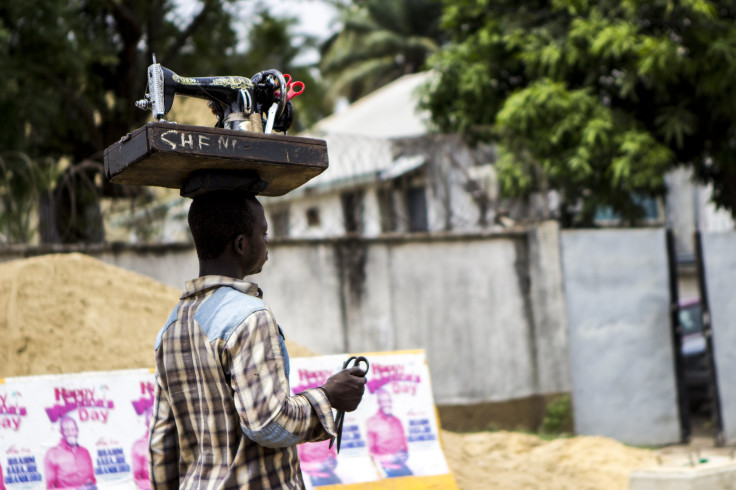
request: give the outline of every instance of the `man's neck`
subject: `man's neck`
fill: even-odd
[[[201,277],[211,275],[216,275],[234,278],[237,279],[241,279],[244,277],[238,272],[237,267],[233,267],[231,264],[218,261],[199,261],[199,276]]]

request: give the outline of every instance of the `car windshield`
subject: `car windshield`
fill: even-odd
[[[679,314],[679,322],[683,329],[682,334],[685,335],[701,332],[703,327],[702,322],[700,304],[694,304],[680,309]]]

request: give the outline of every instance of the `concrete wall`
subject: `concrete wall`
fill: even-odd
[[[725,435],[727,444],[736,444],[736,379],[733,375],[736,370],[736,293],[736,232],[714,232],[702,234],[706,283],[713,335],[714,353]]]
[[[467,403],[513,399],[544,393],[569,391],[564,310],[562,295],[556,224],[550,223],[538,229],[513,234],[491,235],[404,236],[391,239],[348,239],[273,243],[269,263],[258,277],[268,303],[288,336],[297,342],[321,353],[359,352],[425,348],[427,352],[437,403]]]
[[[95,244],[93,245],[50,245],[34,247],[27,247],[15,246],[0,249],[0,263],[16,259],[47,254],[77,252],[92,256],[112,265],[140,273],[175,288],[183,289],[185,281],[192,279],[198,275],[198,261],[193,245],[185,244],[139,245],[115,244]]]
[[[567,357],[564,309],[556,222],[551,222],[539,227],[500,234],[432,235],[416,234],[382,238],[299,240],[272,240],[269,260],[263,272],[254,278],[264,290],[265,298],[288,338],[322,354],[410,349],[426,349],[438,404],[464,404],[501,401],[570,391]],[[77,249],[115,265],[144,274],[181,290],[185,281],[197,275],[197,257],[191,246],[131,247],[100,246]],[[15,252],[17,257],[64,250],[41,249]],[[5,251],[0,260],[14,259],[12,251]]]
[[[597,230],[565,231],[562,236],[563,278],[566,296],[572,389],[576,433],[608,436],[629,444],[656,445],[679,442],[680,438],[673,350],[670,330],[668,280],[665,235],[664,230]]]
[[[288,338],[323,354],[422,348],[426,350],[438,404],[457,408],[537,399],[572,391],[577,433],[611,436],[626,443],[656,445],[679,441],[673,353],[670,335],[664,230],[566,230],[561,234],[555,222],[505,233],[419,234],[350,239],[272,240],[269,261],[256,279]],[[736,440],[736,404],[736,382],[728,375],[736,366],[736,301],[733,294],[736,284],[736,232],[704,235],[709,298],[725,428],[729,444]],[[11,248],[0,250],[0,261],[40,254],[73,251],[87,253],[112,264],[141,273],[181,290],[185,281],[197,275],[197,259],[192,245],[130,246]],[[528,420],[540,421],[544,404],[532,406]]]

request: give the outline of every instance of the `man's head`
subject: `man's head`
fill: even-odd
[[[260,272],[267,259],[267,225],[263,208],[254,195],[240,191],[215,191],[195,197],[190,207],[188,219],[200,262],[217,261],[226,263],[236,268],[239,277]]]
[[[78,429],[76,421],[72,418],[67,416],[61,418],[60,423],[60,430],[63,438],[69,446],[77,446],[78,442]]]
[[[378,406],[380,411],[387,415],[392,415],[392,399],[391,394],[384,388],[376,390]]]

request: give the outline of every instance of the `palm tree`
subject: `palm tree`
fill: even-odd
[[[334,96],[344,96],[353,101],[404,75],[421,71],[428,56],[438,50],[442,39],[442,33],[439,27],[442,5],[438,0],[363,0],[343,8],[342,16],[343,30],[326,41],[323,46],[320,67],[324,76],[330,83],[330,93]]]

